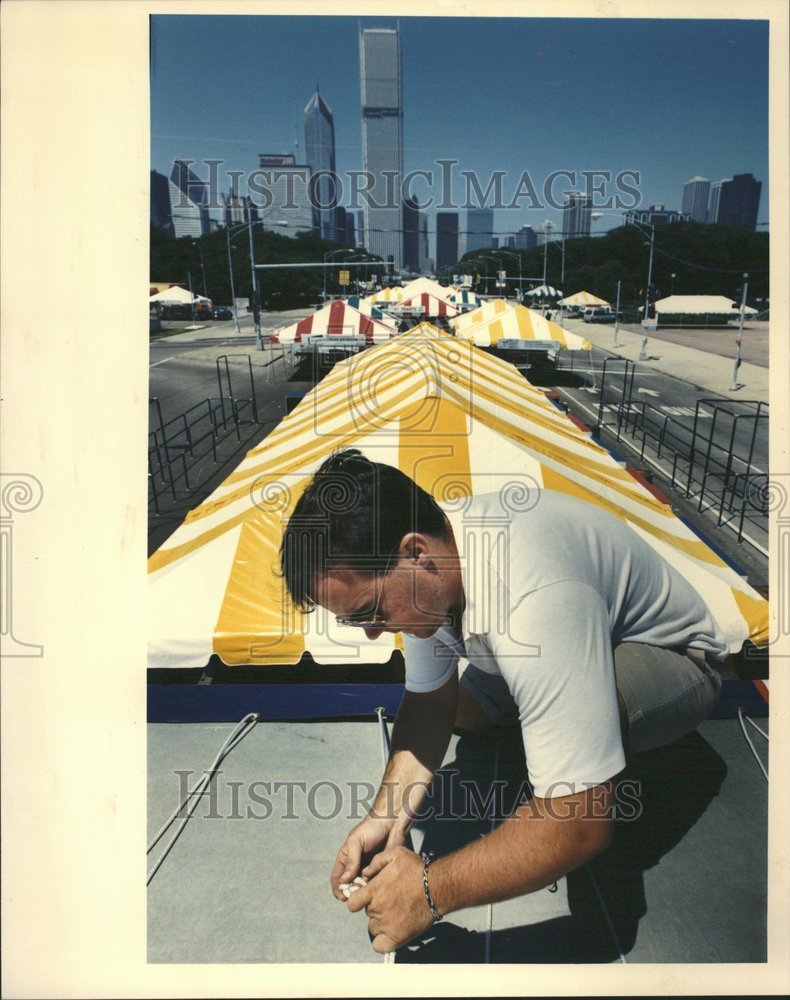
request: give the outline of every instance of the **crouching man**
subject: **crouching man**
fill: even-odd
[[[535,490],[530,502],[514,508],[503,494],[474,497],[461,513],[444,513],[431,496],[398,470],[348,450],[336,453],[321,466],[294,509],[282,540],[281,565],[290,596],[302,611],[322,605],[343,625],[361,628],[372,641],[385,632],[404,633],[406,690],[393,727],[391,755],[372,810],[347,836],[331,873],[332,892],[345,901],[341,885],[361,875],[370,881],[346,900],[351,911],[366,909],[375,952],[393,951],[454,910],[515,897],[547,886],[604,850],[612,840],[612,780],[624,767],[626,750],[641,751],[674,741],[697,726],[717,702],[726,647],[712,615],[695,590],[625,523],[600,508],[557,492]],[[493,832],[432,863],[404,847],[410,824],[443,760],[453,730],[473,732],[510,720],[520,725],[534,799],[518,808]]]

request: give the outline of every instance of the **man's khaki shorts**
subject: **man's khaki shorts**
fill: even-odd
[[[722,683],[722,665],[698,650],[676,650],[636,643],[624,643],[614,648],[616,686],[625,705],[629,721],[628,748],[629,752],[641,752],[673,742],[694,729],[710,714],[718,700]],[[518,722],[518,709],[504,680],[498,675],[488,674],[469,664],[461,675],[460,683],[495,723]]]

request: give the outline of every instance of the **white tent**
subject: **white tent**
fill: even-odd
[[[550,286],[544,284],[526,292],[525,295],[542,299],[555,298],[562,296],[562,291]]]
[[[740,304],[724,296],[710,295],[674,295],[655,301],[655,307],[657,314],[714,315],[728,315],[734,318],[738,316],[740,311]],[[756,315],[759,310],[746,306],[744,312],[748,315]]]
[[[192,295],[187,289],[175,285],[149,297],[149,302],[159,302],[165,304],[174,304],[211,303],[210,299],[196,294]]]

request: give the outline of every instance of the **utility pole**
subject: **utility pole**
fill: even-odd
[[[734,391],[738,389],[737,376],[739,368],[741,364],[741,351],[743,332],[748,284],[748,273],[744,273],[743,277],[744,279],[740,306],[739,327],[739,331],[736,340],[736,354],[735,358],[730,391]]]

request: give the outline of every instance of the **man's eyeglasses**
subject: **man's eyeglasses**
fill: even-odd
[[[388,557],[384,572],[379,586],[375,603],[371,611],[356,612],[350,615],[335,615],[337,626],[350,626],[365,629],[380,629],[386,627],[387,619],[378,612],[384,585],[384,581],[390,569],[395,550]]]

